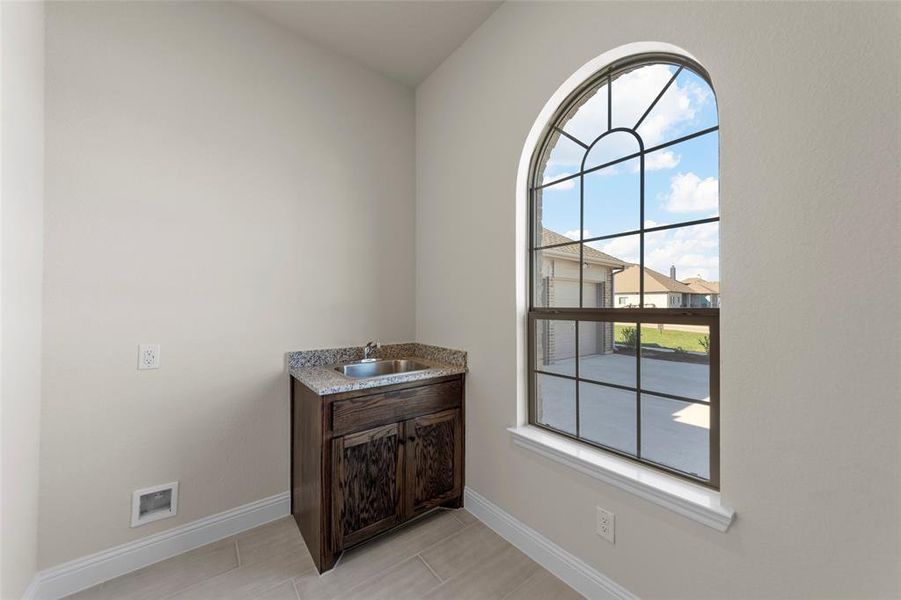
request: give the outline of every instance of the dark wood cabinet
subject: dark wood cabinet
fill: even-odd
[[[292,513],[320,572],[328,571],[342,551],[438,506],[461,507],[464,482],[464,426],[463,375],[323,396],[317,395],[297,380],[292,380],[291,484],[292,492]]]
[[[405,422],[406,442],[406,498],[407,516],[412,517],[462,495],[462,427],[461,410],[451,410],[415,418]]]
[[[332,484],[334,503],[333,515],[335,538],[338,547],[348,546],[398,524],[404,517],[403,481],[404,477],[404,445],[402,424],[392,424],[333,439],[334,475]]]

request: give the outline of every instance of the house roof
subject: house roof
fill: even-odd
[[[577,240],[573,240],[549,229],[541,228],[541,246],[553,246],[559,244],[569,244],[555,247],[544,251],[546,253],[573,259],[578,261],[579,251],[579,244]],[[603,264],[615,268],[624,268],[628,263],[598,250],[586,244],[583,247],[582,258],[587,262],[595,264]]]
[[[644,282],[644,293],[674,292],[679,293],[697,293],[690,286],[651,269],[645,267]],[[614,287],[615,293],[639,293],[639,276],[640,266],[632,264],[623,271],[614,274]],[[706,291],[702,293],[711,293]]]
[[[708,294],[710,293],[719,294],[720,290],[719,282],[713,282],[707,281],[699,277],[694,277],[690,278],[686,278],[684,281],[695,293]]]

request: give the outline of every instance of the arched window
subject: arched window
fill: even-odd
[[[604,68],[575,91],[561,105],[535,148],[530,174],[529,422],[533,424],[718,489],[719,482],[719,286],[718,126],[715,96],[706,71],[693,61],[677,55],[659,54],[632,57]]]

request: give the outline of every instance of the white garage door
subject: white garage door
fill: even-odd
[[[553,333],[554,347],[549,354],[550,360],[560,360],[574,357],[575,339],[574,327],[558,327]],[[579,332],[580,355],[584,356],[600,353],[600,344],[602,337],[599,333],[601,326],[583,322]],[[555,280],[553,284],[557,306],[578,307],[578,296],[579,282]],[[600,290],[598,283],[582,283],[582,290],[583,307],[598,307]]]

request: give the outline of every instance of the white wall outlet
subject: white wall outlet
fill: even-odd
[[[615,543],[615,514],[597,505],[597,514],[596,531],[598,535],[612,544]]]
[[[151,522],[177,515],[178,491],[178,481],[165,484],[159,485],[134,491],[132,499],[131,527],[136,527]]]
[[[139,344],[138,363],[138,370],[153,369],[158,369],[160,366],[160,344]]]

